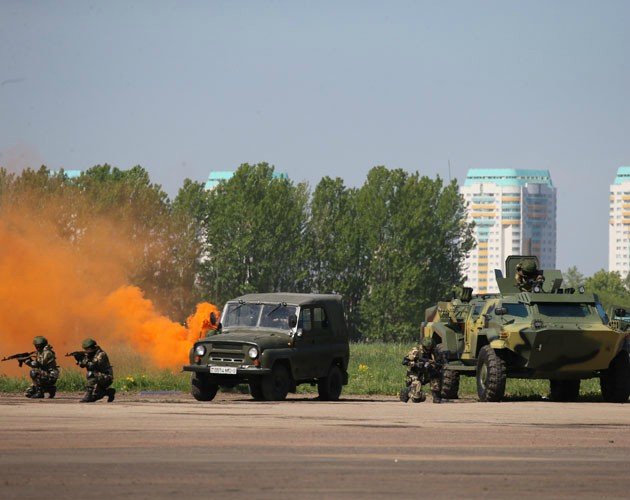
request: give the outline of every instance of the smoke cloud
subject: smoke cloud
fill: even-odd
[[[161,314],[139,288],[130,285],[127,278],[131,265],[146,252],[146,244],[129,238],[120,221],[94,217],[80,231],[73,209],[67,206],[59,207],[52,203],[39,204],[32,198],[28,203],[15,203],[0,210],[0,355],[4,357],[14,353],[32,350],[32,338],[37,335],[44,335],[55,348],[59,357],[65,352],[80,349],[82,338],[93,337],[105,350],[124,343],[145,357],[149,364],[162,368],[178,368],[187,361],[187,355],[192,343],[205,330],[211,312],[220,313],[213,304],[200,304],[188,321],[189,328],[173,321]],[[0,364],[0,372],[17,374],[17,364],[12,361]],[[61,356],[60,363],[69,367],[73,364]]]

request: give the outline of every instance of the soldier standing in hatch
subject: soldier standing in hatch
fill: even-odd
[[[517,263],[515,278],[516,286],[522,291],[531,291],[533,283],[543,286],[542,285],[545,279],[543,275],[538,270],[535,261],[531,260],[525,260]]]
[[[113,382],[113,369],[110,363],[107,355],[100,347],[95,340],[88,338],[82,342],[83,353],[78,353],[75,357],[77,364],[82,368],[87,368],[87,384],[86,393],[80,402],[95,402],[107,396],[109,402],[114,401],[116,389],[110,387]]]
[[[36,399],[44,398],[44,394],[47,392],[50,398],[54,398],[56,391],[56,383],[59,376],[59,369],[56,362],[56,355],[53,349],[44,336],[36,336],[32,342],[36,349],[34,357],[26,360],[25,364],[31,368],[30,375],[33,385],[26,391],[25,395],[27,398]]]
[[[432,338],[426,337],[422,340],[420,349],[415,346],[403,359],[403,365],[408,366],[406,382],[406,387],[401,390],[400,395],[401,401],[406,402],[410,400],[415,403],[422,402],[427,398],[422,390],[423,383],[429,381],[433,398],[433,403],[441,403],[442,375],[443,365],[440,353],[438,353],[434,342]]]

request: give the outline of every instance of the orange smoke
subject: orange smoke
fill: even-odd
[[[134,261],[140,257],[145,248],[138,242],[127,241],[118,221],[109,221],[104,218],[90,221],[88,235],[78,242],[67,237],[55,216],[46,217],[51,211],[35,211],[23,207],[0,211],[0,357],[32,350],[32,338],[37,335],[44,335],[55,348],[62,365],[73,366],[61,354],[79,349],[83,338],[92,337],[106,350],[121,344],[127,344],[153,365],[164,368],[178,368],[187,362],[187,355],[193,341],[198,338],[204,321],[208,321],[211,312],[220,313],[212,304],[199,304],[195,313],[188,320],[190,329],[160,314],[139,288],[128,285],[127,274]],[[20,373],[15,362],[0,363],[0,373]]]

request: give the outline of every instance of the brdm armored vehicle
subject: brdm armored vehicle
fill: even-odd
[[[252,397],[257,400],[279,401],[285,399],[288,392],[295,392],[297,385],[307,383],[317,386],[320,400],[337,400],[348,381],[349,344],[341,297],[337,295],[270,293],[244,295],[228,302],[225,306],[215,334],[197,341],[191,349],[189,363],[182,370],[192,372],[192,394],[198,401],[211,401],[215,396],[219,387],[233,387],[239,384],[248,384]]]
[[[472,289],[466,288],[449,302],[441,302],[426,311],[421,335],[434,338],[449,354],[449,362],[444,372],[443,397],[457,398],[460,376],[476,376],[478,397],[482,401],[497,402],[504,397],[507,378],[549,379],[551,398],[557,401],[571,401],[577,399],[581,380],[599,377],[603,400],[610,402],[626,402],[630,394],[630,361],[626,340],[629,332],[618,325],[619,321],[610,321],[595,294],[586,293],[584,289],[562,288],[562,276],[560,270],[538,271],[538,259],[532,256],[510,256],[506,261],[506,277],[498,270],[494,271],[500,294],[472,297]],[[531,276],[518,275],[522,268],[530,270]],[[620,309],[614,314],[625,317],[626,312]]]

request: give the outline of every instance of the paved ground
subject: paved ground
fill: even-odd
[[[630,405],[591,403],[511,402],[494,404],[465,401],[446,404],[403,404],[391,398],[351,398],[334,404],[296,397],[284,403],[254,403],[247,396],[219,395],[213,403],[196,403],[183,394],[140,395],[117,398],[115,403],[78,404],[79,395],[63,394],[57,400],[29,401],[16,396],[0,395],[0,495],[4,498],[160,498],[170,496],[216,498],[331,498],[400,497],[475,498],[553,497],[558,498],[628,497],[630,462]]]

